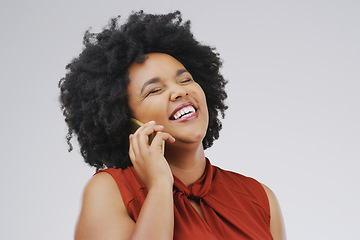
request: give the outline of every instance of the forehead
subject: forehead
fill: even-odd
[[[128,72],[130,81],[129,85],[132,84],[141,84],[150,79],[155,77],[160,78],[165,78],[176,76],[177,71],[185,68],[180,62],[173,57],[167,54],[163,53],[151,53],[146,55],[146,60],[142,63],[138,63],[136,62],[132,63],[128,69]]]

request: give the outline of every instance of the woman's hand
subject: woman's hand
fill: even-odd
[[[102,172],[97,174],[91,179],[84,192],[82,209],[76,230],[75,239],[149,239],[173,239],[174,223],[173,180],[173,176],[169,166],[161,151],[161,148],[163,140],[173,143],[175,139],[167,133],[162,133],[163,127],[152,121],[140,127],[135,133],[130,135],[130,143],[129,154],[132,162],[138,175],[148,191],[146,198],[141,208],[140,213],[136,222],[129,216],[127,209],[117,185],[113,178],[108,173]],[[152,132],[158,132],[149,147],[148,137]]]
[[[172,187],[174,179],[169,166],[161,151],[162,149],[162,144],[164,140],[172,143],[176,141],[171,135],[160,131],[163,130],[163,126],[157,125],[153,120],[143,125],[133,134],[129,136],[130,141],[129,154],[131,160],[135,170],[143,183],[148,190],[158,187]],[[149,135],[154,132],[158,132],[150,145],[149,144]]]

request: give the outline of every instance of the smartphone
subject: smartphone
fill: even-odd
[[[129,134],[131,134],[135,133],[137,129],[143,125],[143,123],[138,120],[134,118],[130,118],[129,123]],[[153,132],[153,133],[149,135],[149,145],[150,145],[153,139],[156,135],[156,132]],[[165,147],[165,141],[163,141],[161,149],[162,150],[162,154],[164,155]]]

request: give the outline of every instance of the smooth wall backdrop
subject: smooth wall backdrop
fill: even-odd
[[[1,150],[0,155],[2,170],[0,176],[0,225],[1,239],[50,239],[55,240],[72,239],[84,186],[95,170],[84,164],[77,146],[72,153],[68,153],[65,137],[67,132],[58,101],[58,80],[66,74],[65,65],[82,50],[82,35],[90,26],[94,32],[100,31],[111,17],[122,15],[125,20],[131,11],[143,9],[153,13],[165,13],[179,9],[185,19],[191,19],[194,34],[199,41],[216,47],[224,61],[223,74],[228,81],[228,109],[220,138],[206,153],[214,164],[255,178],[272,188],[279,198],[286,224],[288,239],[294,240],[313,239],[360,239],[358,229],[360,222],[360,178],[359,174],[360,166],[360,2],[347,0],[329,1],[314,0],[310,1],[208,1],[199,0],[165,1],[82,0],[78,1],[0,0],[0,64],[1,68],[0,95],[1,116],[0,121]]]

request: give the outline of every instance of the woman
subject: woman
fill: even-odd
[[[68,74],[60,81],[62,109],[69,128],[68,140],[69,144],[73,134],[77,135],[84,160],[99,170],[85,187],[82,207],[75,235],[75,239],[285,239],[281,213],[276,198],[269,188],[250,178],[212,166],[203,151],[212,145],[214,140],[218,138],[221,125],[217,113],[224,115],[226,94],[224,88],[226,83],[219,71],[221,61],[213,49],[196,41],[190,31],[190,22],[183,23],[179,12],[163,15],[152,15],[138,12],[132,14],[126,23],[119,27],[116,19],[112,19],[109,27],[98,34],[85,33],[85,47],[82,53],[67,66]],[[133,135],[128,132],[131,117],[144,123]],[[148,136],[157,133],[150,144]],[[165,140],[165,151],[163,156],[162,145]]]

